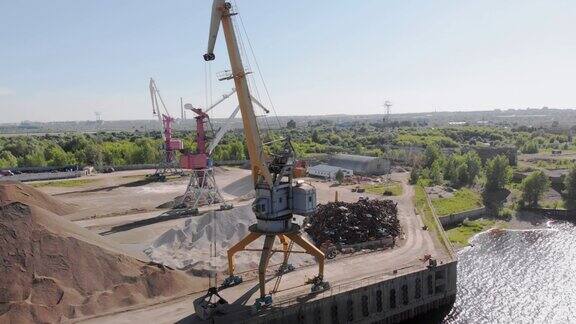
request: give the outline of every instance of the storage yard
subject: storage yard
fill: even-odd
[[[0,288],[3,308],[0,320],[8,322],[85,322],[104,323],[141,322],[166,323],[284,323],[401,322],[454,303],[456,291],[456,259],[437,219],[426,220],[415,212],[413,176],[401,168],[392,174],[392,161],[373,151],[372,156],[332,153],[326,166],[307,169],[311,161],[301,158],[289,134],[274,134],[260,118],[276,110],[257,64],[270,107],[263,105],[254,84],[249,84],[247,75],[252,73],[243,43],[248,37],[236,23],[236,6],[223,0],[213,0],[204,62],[215,61],[219,30],[224,34],[230,69],[216,74],[218,81],[231,81],[233,88],[216,101],[211,101],[211,68],[205,69],[206,105],[202,108],[179,99],[181,120],[185,120],[185,109],[194,113],[195,129],[190,139],[174,131],[179,119],[171,114],[154,77],[148,83],[152,114],[162,126],[155,151],[153,141],[130,138],[120,147],[106,147],[106,152],[79,140],[68,146],[88,150],[73,155],[56,146],[30,160],[35,163],[47,157],[55,165],[89,159],[94,166],[73,166],[80,179],[56,181],[62,176],[49,177],[50,168],[40,169],[34,177],[24,177],[9,170],[2,170],[0,197],[3,244],[0,257],[7,262]],[[227,121],[214,130],[208,113],[232,96],[239,102]],[[226,137],[238,112],[242,118],[242,141]],[[155,160],[152,171],[125,161]],[[227,159],[239,167],[216,166],[214,161]],[[145,169],[136,171],[116,171],[116,163],[128,169]],[[386,101],[388,124],[391,103]],[[7,164],[16,158],[5,154]],[[296,128],[294,120],[286,128]],[[54,181],[36,183],[33,179]],[[355,151],[363,152],[361,144]]]
[[[1,189],[3,228],[11,228],[12,240],[7,240],[1,256],[12,261],[14,249],[36,265],[23,273],[17,271],[19,263],[15,261],[8,271],[16,271],[23,290],[11,291],[7,298],[14,302],[31,294],[36,304],[15,304],[1,318],[8,319],[47,320],[80,319],[97,322],[133,322],[139,319],[166,323],[194,317],[193,301],[208,288],[210,275],[216,275],[220,283],[226,276],[226,249],[245,234],[255,218],[244,195],[251,193],[247,169],[221,168],[216,177],[224,195],[237,206],[229,211],[208,211],[211,207],[202,208],[201,215],[161,220],[172,209],[154,208],[177,197],[186,188],[186,178],[177,178],[164,183],[141,181],[144,175],[153,171],[130,171],[96,175],[88,178],[95,181],[71,188],[45,186],[35,189],[27,185],[5,182]],[[451,257],[430,232],[421,230],[422,221],[414,212],[412,201],[413,189],[406,184],[407,172],[391,175],[403,184],[404,194],[391,200],[371,201],[382,197],[365,193],[352,192],[353,186],[333,188],[328,183],[309,178],[304,179],[317,187],[320,206],[316,219],[305,227],[314,241],[327,233],[335,243],[357,243],[389,236],[397,238],[393,248],[373,247],[340,253],[326,264],[326,277],[331,283],[329,295],[355,288],[359,279],[376,283],[384,273],[389,278],[427,268],[424,255],[432,255],[439,263],[450,262]],[[283,275],[274,297],[278,304],[294,305],[302,296],[320,301],[326,293],[309,295],[309,285],[301,285],[314,272],[315,259],[307,254],[293,253],[289,260],[296,270]],[[259,255],[255,252],[246,251],[237,255],[237,270],[246,278],[243,284],[219,292],[228,300],[251,305],[254,299],[242,295],[255,285]],[[334,223],[329,219],[340,217],[353,223],[356,212],[360,216],[357,234],[349,232],[344,223]],[[282,256],[276,253],[269,262],[272,266],[267,275],[273,282],[278,274],[274,271],[282,264]],[[382,224],[382,230],[360,235],[360,231],[375,224]],[[341,202],[333,203],[335,190]],[[370,212],[374,216],[368,224],[366,217]],[[319,226],[330,223],[324,233]],[[348,239],[337,240],[335,233]],[[261,246],[261,242],[255,241],[253,247]],[[55,257],[60,260],[56,263],[49,261]],[[46,239],[55,243],[46,246]],[[5,281],[1,287],[11,286]],[[28,246],[23,250],[16,246]]]

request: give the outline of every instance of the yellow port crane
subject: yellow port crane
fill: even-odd
[[[323,273],[325,256],[318,248],[301,236],[299,225],[293,223],[293,214],[307,215],[315,211],[316,205],[316,192],[314,187],[300,183],[294,183],[292,176],[295,159],[294,151],[289,139],[283,139],[283,150],[278,153],[267,155],[264,150],[264,145],[261,139],[246,76],[242,61],[232,20],[233,13],[231,4],[222,0],[215,0],[213,3],[208,45],[204,60],[210,61],[215,59],[214,48],[220,25],[222,26],[230,61],[232,74],[229,78],[234,80],[237,96],[242,117],[244,133],[249,156],[256,195],[252,207],[258,222],[249,227],[250,233],[228,250],[229,276],[222,286],[231,286],[241,283],[242,279],[234,274],[234,254],[245,249],[246,246],[260,237],[265,236],[259,264],[259,286],[260,296],[256,301],[257,306],[269,306],[272,302],[272,297],[266,294],[265,285],[265,274],[276,237],[282,242],[285,259],[289,254],[289,242],[291,241],[303,248],[307,253],[315,257],[319,266],[318,275],[309,281],[314,292],[328,288],[328,283],[323,280]]]

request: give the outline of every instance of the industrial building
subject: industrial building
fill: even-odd
[[[485,147],[481,146],[475,146],[471,149],[475,150],[484,164],[488,160],[493,158],[499,155],[503,155],[507,157],[509,161],[510,165],[517,165],[517,151],[516,147],[497,147],[489,146]]]
[[[354,174],[365,175],[381,175],[390,173],[391,168],[391,164],[389,160],[381,157],[373,157],[357,155],[341,154],[331,155],[328,165],[342,168],[352,170]]]
[[[343,168],[324,164],[318,164],[320,165],[313,166],[308,168],[308,175],[332,180],[336,179],[336,175],[338,171],[342,171],[344,176],[353,176],[353,170]]]

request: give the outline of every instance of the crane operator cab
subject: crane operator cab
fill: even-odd
[[[284,139],[284,144],[279,153],[271,154],[272,158],[269,165],[269,169],[274,181],[274,186],[270,188],[265,182],[258,183],[256,187],[256,198],[252,206],[254,212],[258,221],[257,226],[258,230],[265,232],[281,233],[296,230],[292,228],[292,214],[308,215],[314,212],[316,208],[316,192],[313,186],[300,182],[296,183],[293,181],[294,153],[292,146],[289,139]]]

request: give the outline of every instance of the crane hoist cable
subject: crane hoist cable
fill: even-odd
[[[246,37],[247,41],[251,47],[249,37],[244,27],[243,34],[240,30],[238,24],[234,24],[233,28],[238,37],[239,50],[244,62],[247,64],[248,71],[252,71],[251,61],[245,46],[244,43],[244,37]],[[250,78],[251,82],[248,82],[249,88],[254,90],[256,94],[256,99],[261,100],[260,92],[258,88],[258,83],[252,72],[247,78],[247,82]],[[271,128],[267,115],[268,111],[264,110],[265,114],[261,116],[256,116],[264,120],[265,126],[261,132],[264,131],[268,132]],[[240,14],[236,9],[236,13],[242,25],[243,25]],[[254,51],[251,48],[252,57],[255,59]],[[260,73],[260,79],[263,81],[262,75]],[[237,8],[236,1],[233,6]],[[236,20],[236,17],[232,17],[233,20]],[[265,89],[266,87],[265,83],[264,85]],[[270,97],[268,97],[268,98],[270,102]],[[262,134],[259,135],[263,136]]]
[[[259,75],[272,110],[274,113],[275,118],[278,124],[278,127],[281,127],[281,124],[273,102],[271,98],[270,94],[261,69],[256,56],[254,50],[243,21],[241,14],[238,14],[238,19],[242,28],[247,41],[248,45],[256,66],[258,74]],[[237,8],[237,2],[234,0],[234,4]]]
[[[302,235],[301,226],[293,222],[293,214],[310,215],[316,208],[316,192],[313,186],[293,182],[292,169],[294,162],[294,149],[288,138],[283,145],[279,145],[272,159],[265,151],[263,142],[260,136],[246,74],[240,54],[232,17],[236,14],[232,9],[232,5],[224,0],[214,0],[212,9],[206,54],[202,55],[206,61],[215,60],[214,50],[220,26],[223,31],[240,109],[242,114],[243,130],[249,155],[255,196],[251,206],[258,220],[249,227],[249,234],[228,249],[228,276],[222,286],[227,287],[241,283],[243,279],[235,275],[234,257],[236,253],[244,250],[250,243],[263,236],[264,240],[258,270],[259,289],[260,297],[255,300],[255,309],[272,305],[272,297],[266,294],[266,270],[269,264],[269,257],[276,238],[285,237],[304,249],[306,253],[314,256],[318,264],[318,274],[306,282],[312,284],[311,291],[316,292],[329,289],[329,283],[324,280],[324,253]],[[195,303],[195,310],[202,312],[206,308],[197,308]]]

